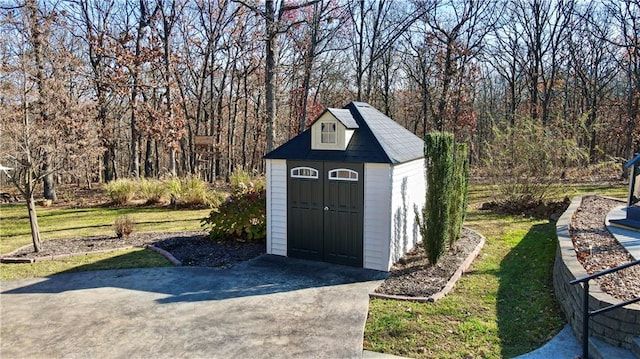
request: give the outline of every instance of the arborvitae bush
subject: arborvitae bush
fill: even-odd
[[[452,134],[436,132],[427,135],[425,139],[425,162],[427,181],[426,203],[423,212],[423,220],[420,224],[423,243],[428,260],[431,264],[435,264],[442,255],[449,241],[451,221],[451,195],[454,185],[453,181],[454,167],[454,138]]]
[[[451,201],[450,216],[451,224],[449,228],[449,246],[453,247],[454,243],[459,239],[461,232],[467,206],[469,171],[469,166],[467,145],[463,143],[457,143],[455,150],[453,182],[453,188],[451,192]]]
[[[427,186],[425,207],[420,211],[415,207],[416,220],[420,229],[427,258],[431,264],[435,264],[444,253],[447,246],[452,247],[460,235],[467,203],[469,170],[466,144],[455,144],[453,134],[436,132],[428,134],[425,139],[425,163]]]

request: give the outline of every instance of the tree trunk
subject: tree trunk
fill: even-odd
[[[35,204],[32,191],[30,191],[27,200],[27,205],[29,217],[32,240],[34,246],[34,250],[36,253],[41,251],[41,244],[40,237],[39,228]]]
[[[448,95],[451,81],[455,71],[452,57],[452,53],[454,44],[452,43],[456,37],[448,38],[448,42],[446,45],[444,71],[443,75],[442,88],[437,108],[438,112],[436,120],[436,129],[441,132],[445,131],[446,120],[446,107],[448,100]]]
[[[364,35],[365,13],[365,0],[360,0],[359,4],[360,8],[360,21],[359,23],[360,29],[358,33],[358,42],[356,60],[356,71],[357,101],[362,101],[362,92],[364,69],[363,70],[364,54]]]
[[[146,142],[145,161],[144,170],[145,168],[145,177],[149,178],[154,177],[154,168],[152,159],[153,155],[153,142],[154,142],[152,138],[148,137]]]
[[[103,158],[104,176],[103,178],[105,183],[114,180],[116,177],[115,165],[114,160],[115,162],[115,157],[114,148],[110,146],[106,148],[105,152],[103,154]]]
[[[49,200],[56,201],[57,197],[55,190],[54,176],[53,175],[51,160],[51,155],[48,153],[45,154],[46,158],[42,170],[45,175],[43,178],[43,194],[44,198]]]
[[[273,0],[265,0],[265,7],[266,29],[266,57],[265,80],[266,121],[266,152],[268,153],[274,149],[275,133],[275,79],[276,55],[275,51],[277,36],[277,30],[275,22],[275,9]]]

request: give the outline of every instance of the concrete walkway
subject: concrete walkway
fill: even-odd
[[[626,210],[626,206],[621,206],[613,209],[607,214],[605,222],[608,230],[629,253],[636,260],[640,259],[640,232],[628,229],[618,227],[610,225],[610,221],[616,219],[622,219],[627,218]]]
[[[378,286],[385,274],[380,272],[269,256],[263,256],[227,270],[185,267],[100,271],[57,275],[45,278],[0,283],[0,357],[5,358],[99,358],[289,358],[298,357],[355,358],[362,357],[362,340],[369,302],[368,293]]]

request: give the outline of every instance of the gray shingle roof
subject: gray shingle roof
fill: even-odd
[[[331,150],[311,150],[311,129],[307,130],[266,155],[267,159],[312,160],[323,161],[385,163],[401,163],[424,157],[423,152],[424,142],[408,130],[367,103],[357,102],[351,102],[343,109],[328,109],[334,116],[348,128],[355,129],[354,134],[345,151]],[[348,122],[352,120],[355,122],[356,127],[351,127],[355,124]]]
[[[329,112],[337,119],[348,129],[355,129],[359,127],[356,121],[353,117],[350,110],[346,109],[327,108],[328,113]]]

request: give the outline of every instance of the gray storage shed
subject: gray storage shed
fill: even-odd
[[[424,144],[422,140],[396,122],[368,104],[353,101],[342,109],[329,108],[322,113],[307,130],[266,155],[267,227],[267,253],[386,271],[420,240],[420,234],[414,219],[414,206],[422,207],[425,201]]]

